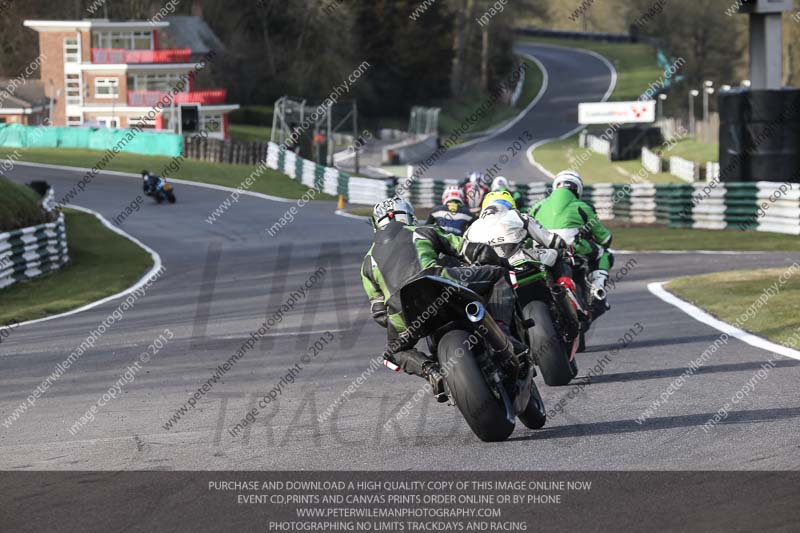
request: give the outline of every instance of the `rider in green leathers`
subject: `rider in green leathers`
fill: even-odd
[[[610,270],[614,262],[614,255],[608,250],[612,241],[611,232],[602,224],[593,208],[587,203],[581,200],[583,189],[582,179],[576,171],[566,170],[557,175],[554,180],[552,193],[532,206],[529,214],[544,227],[559,234],[569,242],[573,242],[576,253],[587,260],[590,272],[587,276],[592,295],[598,305],[593,305],[597,316],[609,308],[605,300],[606,286]]]
[[[387,329],[388,346],[383,355],[388,362],[409,374],[417,375],[429,380],[438,401],[447,400],[437,362],[415,348],[420,335],[405,323],[400,298],[401,289],[410,282],[424,275],[434,275],[449,279],[487,297],[487,309],[500,326],[507,328],[513,318],[514,292],[505,275],[509,268],[508,262],[497,255],[490,245],[467,242],[463,237],[447,233],[437,226],[417,226],[413,206],[403,198],[395,197],[376,204],[373,210],[372,222],[375,233],[373,242],[362,264],[361,277],[363,287],[369,299],[373,318],[378,324]],[[463,259],[473,266],[450,267],[439,261],[442,255]],[[512,345],[519,349],[519,342],[510,338]]]

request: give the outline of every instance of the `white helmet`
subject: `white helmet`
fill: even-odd
[[[407,225],[412,225],[416,223],[416,219],[412,204],[403,198],[397,196],[385,200],[376,204],[373,209],[373,214],[371,219],[374,229],[379,229],[384,227],[394,220]]]
[[[497,176],[492,182],[491,187],[491,192],[496,192],[506,190],[506,191],[510,190],[509,182],[505,177],[501,176]]]
[[[570,170],[564,170],[555,176],[553,183],[553,189],[562,188],[569,188],[580,200],[583,190],[583,184],[581,176],[576,171]]]
[[[443,193],[442,200],[442,204],[444,205],[451,201],[458,201],[462,206],[465,202],[464,194],[461,188],[457,185],[448,185],[445,189]]]

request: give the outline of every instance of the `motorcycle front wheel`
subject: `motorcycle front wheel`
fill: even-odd
[[[506,440],[514,430],[515,422],[508,419],[504,402],[495,396],[489,386],[477,363],[474,351],[470,348],[469,333],[465,331],[454,330],[445,334],[439,341],[437,353],[445,380],[454,401],[471,429],[484,442],[496,442]]]

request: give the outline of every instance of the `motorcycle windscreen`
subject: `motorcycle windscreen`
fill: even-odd
[[[477,293],[450,280],[436,276],[423,276],[405,285],[400,291],[403,314],[407,327],[412,328],[415,336],[421,337],[428,336],[445,325],[455,320],[459,320],[465,318],[465,309],[468,303],[478,301],[485,305],[484,301]]]

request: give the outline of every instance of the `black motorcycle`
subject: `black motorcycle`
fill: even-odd
[[[420,337],[427,337],[432,354],[438,360],[450,402],[457,406],[473,432],[483,441],[494,442],[507,439],[514,430],[517,417],[530,429],[542,428],[546,421],[545,407],[534,380],[535,371],[532,360],[527,353],[521,356],[516,355],[506,335],[491,316],[486,312],[483,298],[473,291],[447,279],[434,276],[424,276],[400,289],[405,320]]]

